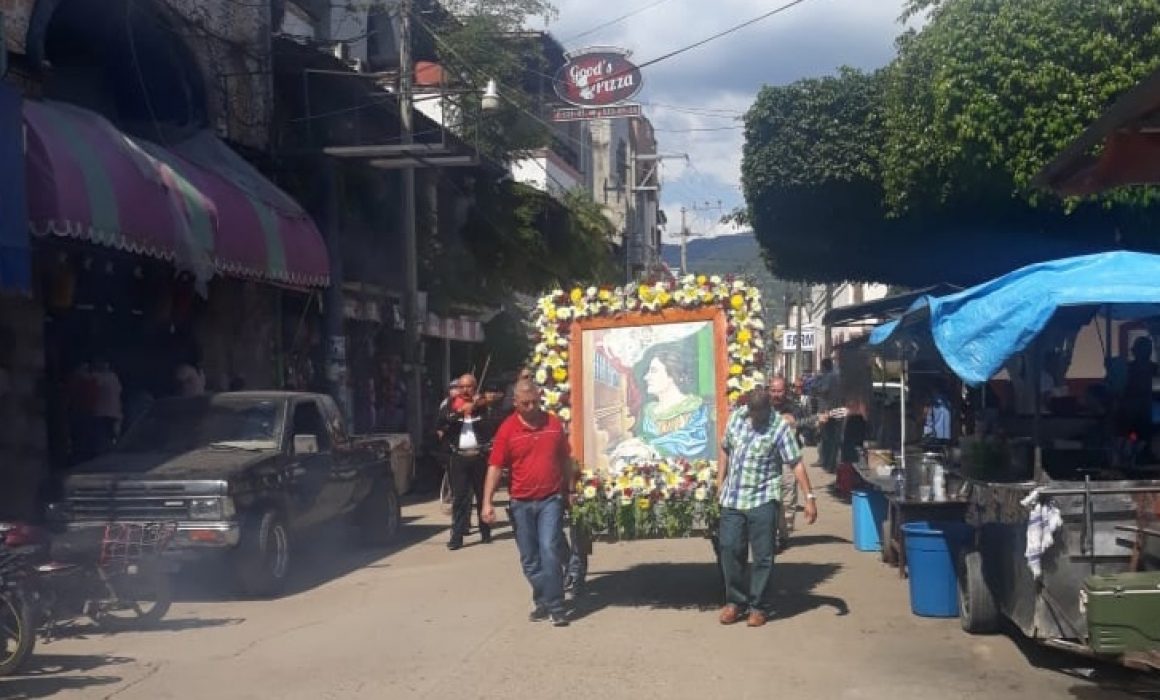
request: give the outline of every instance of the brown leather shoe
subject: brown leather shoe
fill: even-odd
[[[719,620],[722,625],[730,625],[739,621],[742,617],[742,613],[739,607],[731,604],[730,604],[723,607],[719,615]]]
[[[760,627],[766,624],[767,620],[765,613],[756,610],[750,612],[748,616],[747,623],[747,627]]]

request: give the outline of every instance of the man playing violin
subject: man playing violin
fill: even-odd
[[[452,494],[452,522],[448,550],[457,550],[462,547],[464,535],[469,531],[473,496],[483,544],[492,542],[491,525],[482,519],[483,489],[486,476],[488,451],[498,425],[497,421],[490,418],[493,412],[489,410],[493,403],[502,402],[502,394],[479,394],[477,380],[472,374],[464,374],[456,383],[457,392],[440,412],[437,424],[450,449],[449,477]]]

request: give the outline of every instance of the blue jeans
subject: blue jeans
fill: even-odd
[[[564,506],[561,496],[556,495],[546,499],[535,501],[511,500],[511,511],[517,545],[524,574],[532,587],[534,604],[553,613],[564,613],[563,571],[564,563],[560,554],[567,551],[562,528]]]
[[[565,580],[570,582],[574,588],[582,588],[585,584],[588,565],[588,556],[587,552],[589,545],[587,538],[572,525],[570,525],[567,539],[561,538],[562,549],[560,555],[562,561],[567,561],[565,568]]]
[[[768,615],[772,613],[770,597],[775,548],[774,541],[780,515],[781,505],[779,501],[773,501],[747,511],[722,507],[719,527],[719,556],[725,585],[726,603],[737,606],[742,610],[760,611]],[[753,561],[746,568],[746,561],[751,548]]]

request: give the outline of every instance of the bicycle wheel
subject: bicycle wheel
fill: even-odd
[[[453,511],[453,499],[449,476],[446,471],[443,476],[440,488],[440,510],[445,515],[451,515]]]

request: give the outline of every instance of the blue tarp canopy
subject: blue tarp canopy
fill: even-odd
[[[1027,348],[1062,309],[1089,310],[1093,314],[1103,307],[1112,318],[1126,321],[1160,315],[1160,255],[1120,251],[1075,257],[1030,265],[980,285],[941,297],[925,296],[915,301],[900,319],[878,326],[871,335],[870,346],[880,348],[915,341],[928,334],[949,368],[967,384],[979,384],[993,377],[1011,357]]]

